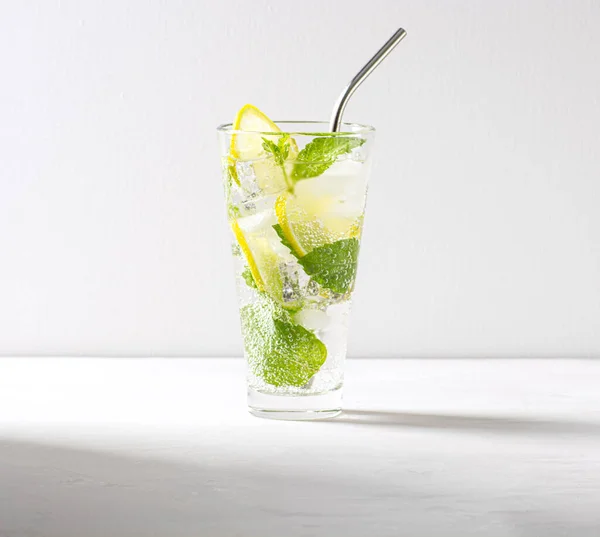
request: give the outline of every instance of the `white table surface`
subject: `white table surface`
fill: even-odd
[[[0,358],[0,537],[222,537],[371,536],[600,537],[600,360],[349,360],[346,379],[345,414],[330,422],[281,422],[256,419],[245,411],[244,363],[238,359],[98,359]]]

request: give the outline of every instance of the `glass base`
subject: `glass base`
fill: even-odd
[[[265,394],[248,387],[248,402],[249,412],[255,416],[268,419],[291,420],[316,420],[333,418],[341,413],[342,388],[322,394],[301,396]]]

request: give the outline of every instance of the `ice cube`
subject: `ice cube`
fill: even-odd
[[[326,312],[318,309],[310,309],[306,308],[294,314],[294,321],[309,330],[323,330],[327,328],[331,322],[331,319]]]
[[[298,301],[302,299],[301,288],[303,285],[303,278],[307,276],[298,268],[297,262],[289,261],[279,263],[279,269],[283,286],[282,293],[283,299],[285,303],[289,303]]]
[[[252,233],[261,232],[271,229],[274,224],[277,223],[274,212],[271,207],[271,210],[264,210],[255,214],[243,217],[238,219],[238,224],[243,231]]]

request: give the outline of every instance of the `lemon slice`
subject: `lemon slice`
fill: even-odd
[[[257,287],[259,291],[266,292],[275,299],[279,299],[282,295],[282,290],[283,286],[279,269],[279,259],[277,254],[271,247],[268,238],[258,231],[253,231],[243,228],[237,219],[231,222],[232,230],[247,262]]]
[[[294,193],[284,193],[279,196],[275,205],[276,216],[284,236],[296,255],[302,257],[314,249],[344,239],[359,237],[361,233],[367,186],[366,184],[367,170],[362,163],[347,160],[336,163],[320,176],[296,182]]]
[[[359,236],[362,228],[362,214],[348,215],[341,214],[338,208],[339,200],[333,196],[325,197],[301,196],[288,193],[283,193],[276,199],[275,208],[277,219],[283,234],[296,255],[302,257],[314,249],[340,240]]]
[[[232,127],[233,131],[249,131],[251,132],[241,134],[236,132],[232,135],[231,142],[230,153],[233,158],[244,160],[252,160],[260,157],[263,153],[261,133],[281,132],[278,126],[256,107],[250,104],[247,104],[238,111]]]
[[[263,193],[270,194],[280,192],[288,187],[286,176],[290,174],[293,166],[293,161],[298,153],[298,147],[293,138],[289,138],[289,147],[288,162],[284,165],[285,170],[278,166],[263,147],[263,137],[277,142],[279,136],[269,136],[270,132],[276,135],[282,132],[277,125],[255,106],[248,104],[240,109],[235,118],[232,128],[235,131],[231,138],[229,162],[233,171],[232,176],[236,182],[240,185],[236,168],[236,162],[243,162],[251,165],[258,185]]]

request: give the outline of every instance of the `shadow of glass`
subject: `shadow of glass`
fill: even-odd
[[[373,410],[346,409],[340,416],[326,423],[345,423],[392,428],[405,428],[448,429],[460,432],[483,432],[509,434],[557,435],[573,435],[600,436],[600,422],[560,420],[526,419],[520,417],[502,416],[437,414]]]
[[[0,437],[0,537],[155,537],[224,537],[234,535],[241,537],[274,537],[311,534],[316,536],[347,535],[349,530],[347,505],[355,500],[358,491],[372,489],[373,484],[368,476],[349,475],[317,459],[309,467],[296,464],[288,458],[266,457],[264,464],[257,464],[256,459],[233,456],[216,456],[212,450],[200,447],[183,461],[165,459],[165,453],[140,451],[139,457],[117,452],[24,442]],[[365,530],[375,522],[372,506],[368,499],[354,509],[354,523]],[[377,522],[392,527],[396,518],[390,508],[390,515]]]
[[[356,456],[341,449],[323,453],[312,451],[308,457],[298,457],[302,449],[269,450],[260,464],[255,457],[245,457],[243,448],[217,457],[212,447],[200,446],[186,452],[185,461],[169,459],[160,450],[142,451],[136,454],[24,442],[0,437],[0,537],[9,537],[247,537],[356,537],[366,535],[394,537],[402,527],[415,536],[443,535],[447,537],[488,534],[490,519],[500,524],[500,535],[512,535],[516,527],[522,537],[573,535],[580,537],[595,536],[579,519],[564,519],[556,527],[545,524],[549,512],[530,512],[518,502],[516,507],[511,499],[525,493],[538,495],[535,488],[515,489],[514,481],[485,464],[479,468],[482,476],[469,487],[463,487],[464,472],[472,468],[467,464],[450,464],[445,472],[431,472],[444,453],[444,445],[432,458],[401,456],[392,464],[386,459],[376,466],[379,472],[357,462]],[[350,410],[342,418],[327,423],[357,423],[390,427],[421,427],[507,431],[512,432],[533,427],[530,421],[471,416],[454,416]],[[595,513],[594,488],[583,494],[558,497],[564,510],[581,508],[583,499],[591,505],[590,513]],[[553,468],[553,475],[544,479],[572,479],[573,466],[563,464]],[[572,431],[572,424],[534,422],[545,431]],[[454,505],[469,506],[457,510]]]

